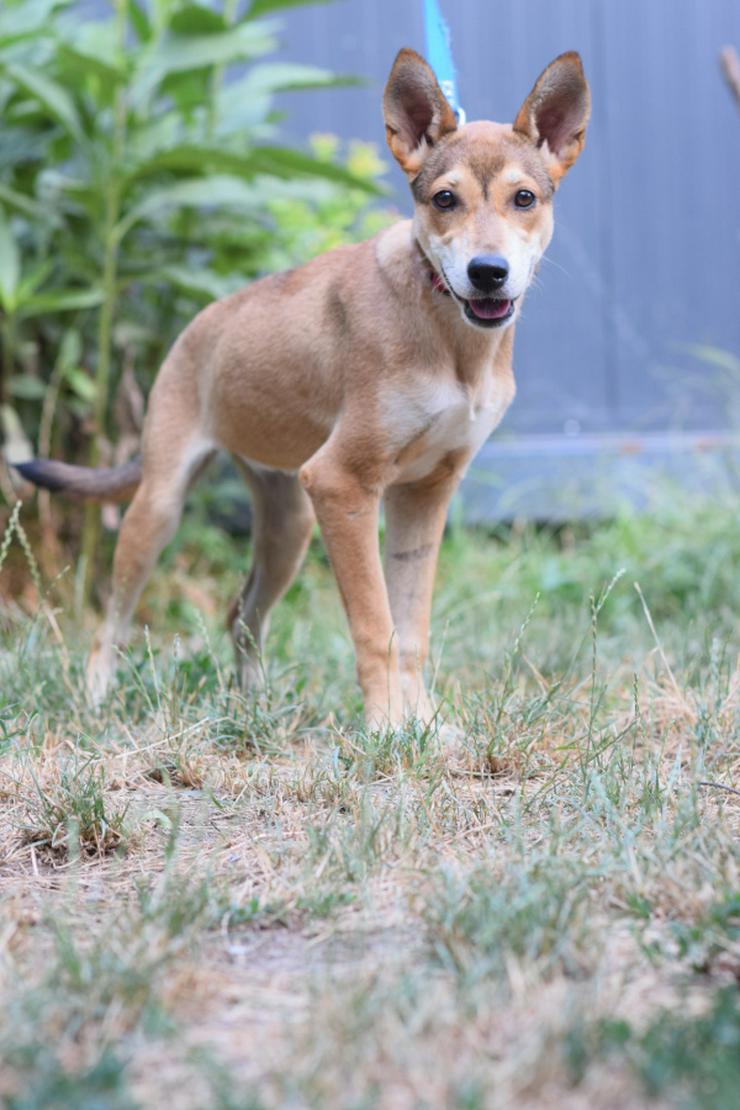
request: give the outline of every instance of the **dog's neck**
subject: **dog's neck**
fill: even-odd
[[[413,244],[420,259],[427,272],[428,278],[433,290],[446,296],[451,297],[452,295],[445,282],[442,276],[435,268],[429,259],[419,241],[418,238],[414,237]]]

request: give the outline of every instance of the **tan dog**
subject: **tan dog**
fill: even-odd
[[[94,699],[102,698],[115,667],[115,647],[124,640],[141,591],[161,551],[177,529],[186,492],[208,458],[219,448],[234,455],[251,489],[254,521],[252,572],[229,617],[243,684],[252,684],[271,608],[292,582],[306,551],[315,517],[320,526],[347,613],[369,725],[397,725],[409,714],[429,721],[434,712],[423,682],[434,574],[448,503],[473,456],[501,419],[516,391],[511,367],[514,326],[526,290],[552,234],[552,193],[583,147],[591,100],[578,54],[563,53],[539,78],[512,126],[482,121],[459,126],[427,63],[412,50],[400,51],[384,92],[384,114],[389,148],[410,179],[415,214],[365,243],[339,248],[287,273],[265,278],[203,310],[176,341],[151,390],[140,464],[99,472],[38,459],[18,469],[36,484],[102,500],[135,494],[122,525],[115,555],[111,601],[89,661],[88,680]],[[381,562],[378,533],[381,499],[385,507],[385,553]]]

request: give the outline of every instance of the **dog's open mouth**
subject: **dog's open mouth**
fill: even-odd
[[[485,327],[494,327],[499,326],[508,321],[514,313],[515,303],[512,299],[499,299],[491,297],[464,301],[464,310],[466,317],[477,325]]]
[[[463,306],[465,317],[477,326],[489,328],[501,326],[511,319],[515,311],[516,299],[491,297],[466,300],[457,294],[442,268],[443,280],[433,269],[430,274],[433,287],[439,292],[452,297]]]

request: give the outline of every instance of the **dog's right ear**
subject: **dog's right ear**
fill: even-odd
[[[413,50],[404,47],[398,54],[385,88],[383,106],[387,141],[393,155],[410,178],[418,175],[427,148],[434,145],[441,137],[457,128],[456,118],[436,79],[432,70],[425,60]]]

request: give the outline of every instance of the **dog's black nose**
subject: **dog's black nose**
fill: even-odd
[[[477,290],[486,293],[490,293],[501,288],[508,277],[509,267],[506,259],[498,255],[480,255],[473,258],[468,265],[468,277]]]

